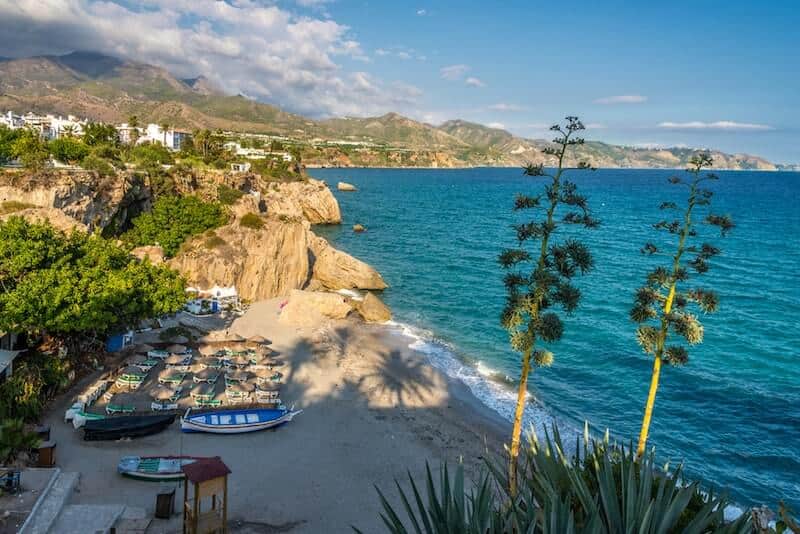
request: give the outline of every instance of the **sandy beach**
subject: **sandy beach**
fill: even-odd
[[[462,460],[469,476],[483,467],[485,458],[500,454],[508,425],[495,413],[480,403],[463,384],[448,378],[427,363],[423,356],[407,348],[409,340],[385,327],[348,319],[298,329],[279,322],[279,298],[253,304],[245,315],[235,320],[229,330],[244,336],[263,335],[287,362],[281,396],[285,404],[305,411],[291,423],[273,431],[239,435],[182,434],[177,424],[160,434],[131,441],[111,442],[87,442],[61,418],[72,394],[63,395],[46,417],[58,446],[58,464],[61,469],[81,473],[72,504],[100,504],[123,503],[153,512],[158,485],[124,478],[116,473],[117,462],[122,455],[219,455],[232,470],[229,486],[231,528],[240,532],[350,532],[352,524],[367,532],[382,532],[379,502],[373,484],[395,497],[394,478],[405,479],[407,470],[421,478],[427,460],[435,468],[444,460],[452,464]],[[180,515],[168,521],[154,519],[147,532],[179,532]]]

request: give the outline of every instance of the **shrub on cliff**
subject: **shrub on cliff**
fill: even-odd
[[[230,187],[224,184],[220,184],[217,189],[218,200],[225,205],[232,205],[236,203],[245,193],[236,189]]]
[[[122,239],[133,246],[158,245],[162,247],[166,256],[170,257],[175,255],[183,243],[190,237],[220,226],[227,222],[227,215],[221,204],[214,202],[205,202],[194,196],[179,197],[175,196],[163,196],[155,202],[152,211],[143,214],[133,220],[133,228],[123,235]]]
[[[156,166],[174,164],[174,156],[168,149],[159,143],[143,143],[138,145],[131,150],[131,156],[134,163],[141,167],[146,168]]]
[[[252,213],[248,213],[241,217],[240,222],[241,226],[255,230],[261,230],[264,226],[264,222],[258,214]]]
[[[54,158],[62,163],[75,164],[83,160],[89,153],[89,147],[84,143],[77,139],[69,137],[62,137],[49,142],[49,149]]]
[[[50,158],[50,154],[47,145],[40,137],[38,133],[30,130],[20,130],[11,147],[11,155],[13,159],[18,159],[23,166],[31,170],[40,170],[46,166]]]
[[[74,347],[85,338],[100,339],[117,328],[135,324],[140,320],[177,311],[185,303],[184,283],[179,274],[165,267],[139,261],[112,241],[77,231],[67,235],[45,223],[30,223],[19,217],[13,216],[0,224],[0,330],[43,334]]]

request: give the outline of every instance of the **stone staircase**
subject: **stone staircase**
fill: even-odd
[[[40,496],[28,519],[21,528],[20,534],[107,534],[113,527],[117,534],[143,534],[151,523],[144,509],[129,507],[123,504],[68,504],[79,479],[79,474],[59,471],[54,477],[53,481]]]

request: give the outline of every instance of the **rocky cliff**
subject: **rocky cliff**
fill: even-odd
[[[0,203],[16,202],[40,208],[54,208],[92,230],[104,228],[119,221],[124,221],[148,206],[150,197],[139,178],[126,173],[105,177],[89,171],[52,171],[35,175],[23,172],[0,172]]]

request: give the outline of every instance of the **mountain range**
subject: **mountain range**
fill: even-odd
[[[464,166],[516,166],[531,162],[551,163],[541,152],[547,141],[518,137],[507,131],[462,120],[451,120],[437,126],[421,122],[393,113],[367,118],[336,118],[317,120],[284,111],[273,105],[255,101],[244,96],[224,94],[204,77],[180,79],[163,68],[143,63],[125,60],[94,52],[75,52],[65,55],[10,59],[0,57],[0,111],[70,114],[104,122],[124,122],[133,114],[142,122],[166,122],[181,129],[207,128],[246,133],[285,136],[305,144],[304,160],[310,165],[459,167]],[[586,160],[598,167],[685,168],[695,148],[642,148],[587,141],[576,153],[575,159]],[[712,151],[716,168],[776,170],[777,165],[757,156]]]

